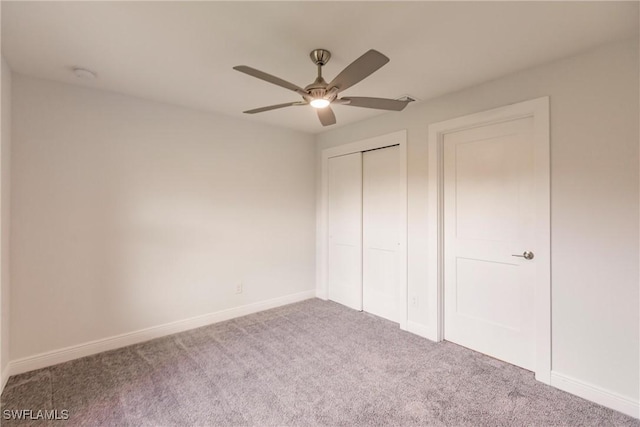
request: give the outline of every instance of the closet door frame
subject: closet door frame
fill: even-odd
[[[400,185],[401,201],[401,216],[403,220],[402,231],[400,236],[401,268],[399,273],[400,283],[397,293],[398,297],[398,321],[401,329],[407,330],[408,299],[407,260],[407,230],[408,226],[407,215],[407,130],[402,130],[395,132],[358,141],[322,150],[321,155],[321,182],[317,231],[317,257],[316,284],[316,297],[327,301],[328,289],[327,285],[328,271],[328,186],[328,158],[383,148],[397,145],[399,149],[401,181]]]

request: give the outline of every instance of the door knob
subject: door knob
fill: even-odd
[[[534,258],[534,253],[530,251],[526,251],[521,255],[513,255],[511,256],[518,257],[522,257],[528,260],[530,260]]]

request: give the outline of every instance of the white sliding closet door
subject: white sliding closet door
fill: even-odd
[[[328,158],[328,224],[329,228],[328,257],[328,299],[358,310],[362,310],[362,152]]]
[[[393,321],[398,321],[398,296],[401,283],[401,263],[404,257],[401,250],[402,216],[400,153],[400,146],[392,146],[363,153],[363,310]]]

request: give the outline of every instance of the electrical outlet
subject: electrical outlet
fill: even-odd
[[[238,282],[236,286],[236,294],[242,294],[243,292],[243,284],[242,282]]]
[[[412,296],[411,299],[411,303],[412,307],[418,307],[418,297],[416,296]]]

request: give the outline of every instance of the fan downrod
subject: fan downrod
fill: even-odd
[[[313,98],[322,98],[326,93],[326,89],[327,83],[322,76],[322,67],[329,61],[331,54],[328,50],[322,49],[315,49],[310,54],[311,59],[317,67],[317,77],[314,82],[308,85],[304,88]]]

